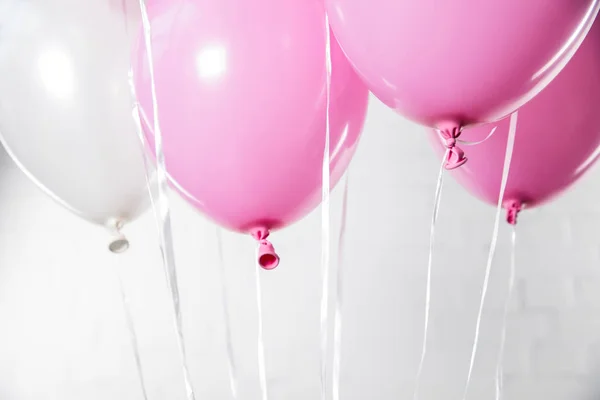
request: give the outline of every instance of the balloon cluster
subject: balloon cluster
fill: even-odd
[[[600,4],[595,0],[554,0],[551,5],[545,0],[496,0],[487,1],[455,0],[442,2],[434,0],[325,0],[331,26],[343,50],[356,70],[372,92],[384,103],[406,117],[434,129],[431,135],[433,147],[447,158],[445,166],[472,194],[496,205],[501,192],[501,181],[509,131],[509,119],[501,119],[518,110],[519,123],[510,164],[510,173],[502,201],[509,223],[515,224],[520,210],[541,204],[571,185],[597,160],[600,143],[600,114],[596,110],[600,103],[600,22],[595,22]],[[476,145],[469,148],[468,155],[460,148],[460,138]]]
[[[471,192],[489,202],[496,203],[508,129],[505,117],[520,109],[520,121],[505,198],[511,224],[520,209],[542,203],[575,181],[594,162],[600,142],[600,114],[595,109],[600,103],[600,26],[594,25],[600,2],[595,0],[529,0],[417,0],[146,0],[148,26],[144,26],[137,1],[95,0],[0,0],[0,135],[3,145],[27,175],[59,202],[87,220],[118,230],[143,210],[154,171],[152,164],[160,120],[160,147],[170,185],[201,212],[223,227],[253,236],[259,243],[259,263],[266,269],[275,268],[280,260],[268,238],[271,232],[300,220],[320,203],[324,149],[329,142],[329,169],[332,188],[344,174],[356,149],[366,117],[369,91],[403,116],[436,130],[431,133],[433,146],[446,157],[446,165]],[[478,140],[495,128],[493,135],[465,153],[461,139]],[[149,28],[151,47],[146,46],[144,28]],[[112,250],[125,244],[119,236]]]

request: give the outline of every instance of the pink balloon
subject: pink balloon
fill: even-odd
[[[508,220],[512,223],[516,222],[516,214],[524,204],[528,208],[537,206],[549,200],[569,187],[589,169],[597,159],[600,152],[600,21],[597,21],[574,57],[554,81],[535,98],[520,109],[510,170],[503,202],[509,211]],[[498,201],[509,127],[508,117],[495,125],[484,125],[465,130],[462,136],[463,140],[474,141],[482,140],[489,135],[492,129],[497,128],[491,137],[483,143],[469,147],[469,162],[463,167],[452,172],[453,176],[475,196],[495,206]],[[447,148],[439,139],[437,132],[431,132],[433,147],[441,157]]]
[[[322,167],[326,128],[326,33],[325,14],[322,2],[311,0],[153,0],[148,10],[151,24],[156,87],[167,171],[174,186],[200,211],[228,229],[251,234],[261,242],[261,258],[267,268],[276,265],[278,259],[266,239],[270,231],[284,227],[303,217],[319,204],[321,196]],[[332,40],[332,74],[330,116],[331,181],[333,186],[341,178],[353,155],[366,117],[368,90],[352,69],[336,42]],[[144,46],[140,41],[135,53],[134,69],[136,91],[147,121],[152,121],[152,106],[147,58]],[[153,136],[146,123],[146,130],[151,141]]]
[[[519,108],[543,89],[566,64],[585,36],[598,11],[599,0],[330,0],[326,0],[331,26],[342,48],[371,91],[387,105],[410,119],[425,125],[451,131],[455,128],[476,123],[496,121]]]

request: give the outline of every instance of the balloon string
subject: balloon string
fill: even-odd
[[[262,302],[262,291],[260,277],[261,267],[257,261],[255,269],[256,285],[257,316],[258,333],[257,348],[259,381],[261,393],[261,400],[268,400],[268,386],[266,376],[265,348],[264,343],[263,325]],[[256,261],[259,257],[259,249],[257,246],[256,253]]]
[[[133,320],[133,316],[131,310],[128,297],[127,296],[122,277],[120,263],[120,258],[116,257],[116,266],[115,270],[119,288],[123,310],[125,317],[132,348],[134,358],[136,365],[138,377],[142,394],[144,400],[148,400],[147,390],[145,382],[138,340]]]
[[[473,346],[463,399],[465,400],[467,396],[471,380],[478,344],[480,332],[480,328],[484,305],[488,289],[492,265],[496,250],[498,236],[500,217],[504,195],[510,169],[510,165],[512,157],[518,117],[518,112],[514,112],[510,118],[510,125],[504,163],[501,185],[496,213],[492,239],[488,256],[479,308],[477,318]]]
[[[435,228],[441,202],[441,197],[442,193],[444,172],[449,150],[446,150],[445,154],[442,159],[442,161],[438,175],[434,199],[434,203],[430,228],[429,250],[427,272],[425,300],[424,332],[423,337],[422,350],[416,378],[415,388],[412,399],[417,400],[421,377],[427,352],[427,344],[429,324],[430,314],[431,287],[432,269],[432,265],[434,249],[435,235]]]
[[[326,84],[325,140],[322,169],[322,202],[321,209],[322,213],[321,217],[322,221],[322,241],[321,245],[322,251],[321,259],[322,291],[320,315],[321,372],[321,400],[327,400],[327,369],[329,308],[328,304],[329,292],[330,254],[329,248],[330,240],[330,206],[329,202],[330,188],[330,114],[331,80],[332,69],[331,60],[331,38],[328,15],[325,13],[326,44],[325,49]]]
[[[550,70],[566,60],[569,60],[571,56],[575,53],[593,25],[600,10],[600,1],[594,0],[590,5],[581,21],[573,33],[554,56],[531,77],[531,81],[536,81]]]
[[[485,138],[479,141],[466,141],[458,139],[456,139],[456,143],[463,145],[470,146],[482,144],[493,136],[497,129],[496,125]],[[436,131],[439,137],[443,142],[445,139],[442,134],[441,131],[437,130]]]
[[[174,317],[177,334],[177,344],[181,357],[183,377],[188,400],[196,400],[187,363],[180,305],[180,299],[174,253],[169,201],[167,194],[168,186],[159,117],[152,51],[151,25],[148,16],[145,0],[139,0],[142,20],[145,47],[148,58],[148,63],[152,97],[153,125],[157,171],[158,201],[153,201],[154,210],[159,222],[159,236],[160,246],[166,277],[167,285],[170,291],[173,305]]]
[[[482,144],[493,136],[497,129],[496,125],[485,138],[479,141],[466,141],[457,139],[457,142],[463,145],[470,146]]]
[[[349,172],[347,172],[345,177],[340,229],[338,239],[338,258],[336,296],[334,307],[334,331],[333,336],[334,340],[333,345],[333,361],[332,394],[333,400],[340,400],[340,382],[341,360],[341,344],[342,322],[343,286],[343,251],[345,247],[346,226],[347,218],[347,202],[348,192]]]
[[[496,400],[501,400],[503,388],[503,370],[504,352],[506,340],[507,322],[508,312],[514,289],[516,277],[516,225],[512,226],[511,240],[510,263],[510,272],[507,297],[504,306],[501,336],[496,373]]]
[[[224,321],[226,341],[226,347],[228,366],[230,385],[233,400],[237,400],[238,387],[237,370],[233,350],[229,308],[228,297],[223,250],[223,244],[222,240],[221,229],[217,227],[216,232],[220,270],[221,284],[222,288],[221,292],[222,298],[222,305],[224,316]]]

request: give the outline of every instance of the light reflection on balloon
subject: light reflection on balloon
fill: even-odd
[[[216,44],[215,46],[209,46],[198,53],[196,60],[196,66],[199,77],[206,80],[215,79],[225,74],[227,63],[227,53],[225,48]]]
[[[39,76],[48,92],[55,97],[61,100],[70,98],[74,94],[75,86],[74,70],[69,58],[61,48],[52,46],[45,49],[40,55],[38,60]]]

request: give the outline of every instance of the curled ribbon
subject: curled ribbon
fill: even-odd
[[[480,333],[480,329],[484,307],[488,289],[492,266],[496,250],[498,237],[500,214],[503,205],[503,201],[509,175],[512,158],[518,119],[518,111],[515,111],[510,118],[510,124],[504,162],[497,207],[494,226],[490,248],[486,265],[485,273],[478,313],[472,350],[465,388],[462,400],[466,400],[470,385],[477,351]]]

